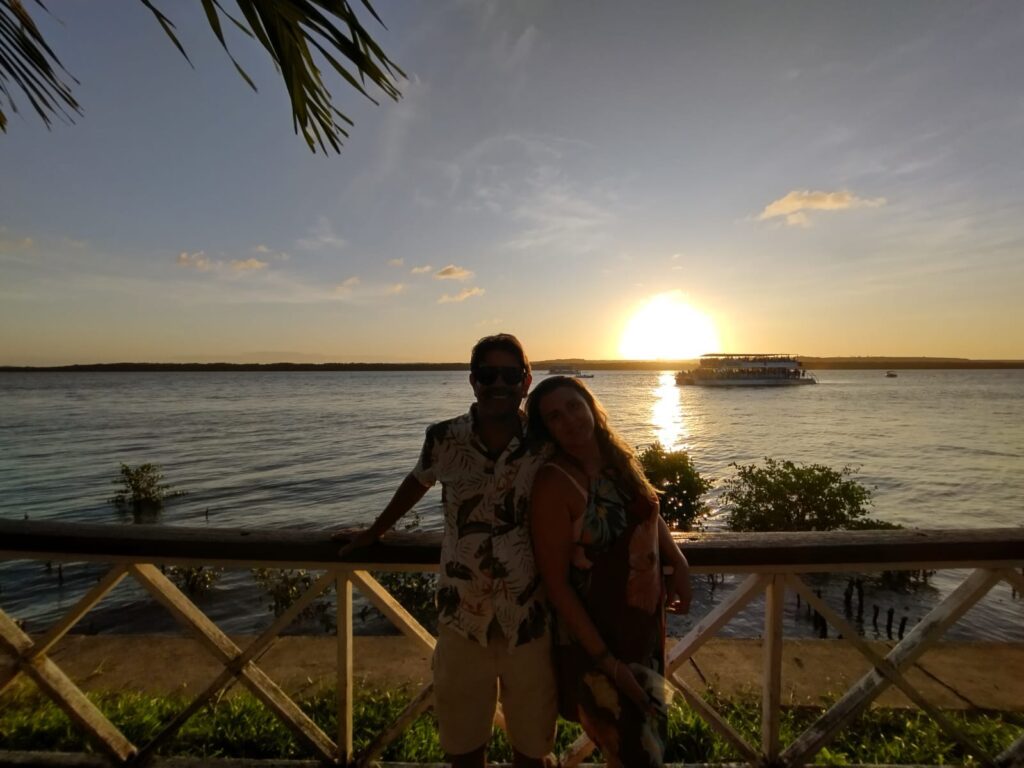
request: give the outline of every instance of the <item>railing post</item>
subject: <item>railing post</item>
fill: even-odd
[[[781,706],[781,678],[782,624],[785,588],[784,575],[774,575],[765,590],[765,623],[763,643],[762,738],[762,750],[765,761],[769,764],[777,764],[780,750],[779,737]]]
[[[352,604],[352,581],[347,570],[339,569],[337,573],[336,589],[337,593],[337,683],[338,729],[337,742],[339,753],[339,761],[341,765],[347,765],[353,760],[353,627]]]

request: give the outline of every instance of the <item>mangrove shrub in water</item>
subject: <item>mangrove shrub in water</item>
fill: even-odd
[[[736,476],[726,480],[722,500],[729,507],[727,523],[732,531],[812,531],[890,529],[899,526],[866,517],[872,501],[872,491],[852,477],[856,471],[848,465],[839,470],[820,464],[798,464],[791,461],[766,458],[763,465],[732,463],[737,472]]]
[[[702,498],[712,485],[694,467],[689,455],[684,451],[667,451],[658,441],[639,453],[638,458],[647,478],[659,492],[661,514],[670,527],[691,530],[698,518],[706,512],[706,505]]]
[[[166,498],[183,494],[183,492],[173,490],[171,485],[163,482],[164,476],[158,464],[146,463],[134,467],[121,463],[119,477],[113,480],[112,484],[119,486],[118,491],[110,500],[119,509],[130,511],[135,515],[160,512]]]

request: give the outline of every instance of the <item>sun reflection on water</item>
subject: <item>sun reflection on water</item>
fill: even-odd
[[[685,420],[681,406],[680,392],[673,373],[665,371],[659,375],[657,387],[654,391],[655,397],[652,413],[652,420],[657,440],[668,450],[688,449],[691,436]]]

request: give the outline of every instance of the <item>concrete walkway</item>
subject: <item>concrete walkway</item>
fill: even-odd
[[[50,656],[86,691],[135,690],[159,694],[195,695],[223,669],[194,639],[171,636],[105,635],[72,635],[62,639]],[[1024,712],[1024,646],[999,643],[946,643],[929,650],[906,676],[928,700],[945,709],[977,708]],[[818,705],[836,697],[870,668],[867,661],[841,640],[788,640],[784,642],[782,679],[784,703]],[[287,636],[279,639],[257,663],[291,695],[307,695],[333,684],[337,665],[335,638],[320,636]],[[709,686],[724,696],[760,696],[761,644],[759,640],[714,639],[695,655],[696,666],[686,665],[684,677],[700,691]],[[404,636],[356,637],[354,661],[357,691],[361,688],[395,688],[419,686],[430,679],[430,656]],[[908,707],[913,705],[892,687],[877,700],[882,707]],[[873,643],[875,650],[884,655],[888,644]],[[234,638],[243,649],[250,638]]]

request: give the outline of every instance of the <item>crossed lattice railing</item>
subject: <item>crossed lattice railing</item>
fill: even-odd
[[[338,563],[337,546],[325,533],[284,530],[232,530],[86,525],[0,520],[0,559],[109,562],[112,568],[46,633],[32,638],[0,609],[0,692],[22,674],[29,676],[115,764],[145,763],[203,706],[233,681],[240,681],[278,717],[321,762],[368,766],[432,703],[432,685],[426,684],[398,717],[357,755],[353,751],[353,585],[404,633],[430,652],[436,640],[365,570],[429,570],[438,566],[438,537],[400,533],[366,550],[358,563]],[[908,681],[906,670],[997,583],[1006,582],[1024,594],[1024,528],[964,531],[904,531],[795,534],[689,534],[682,540],[695,572],[746,574],[741,584],[668,650],[667,676],[689,705],[751,765],[804,765],[891,685],[934,719],[944,731],[987,765],[1024,765],[1024,736],[997,755],[989,754]],[[223,665],[223,670],[146,745],[133,745],[50,658],[50,651],[101,599],[128,576],[160,603]],[[783,746],[780,740],[783,605],[787,591],[797,594],[867,660],[871,669],[802,733]],[[939,568],[971,569],[970,574],[883,656],[803,580],[802,574],[841,571],[912,570]],[[296,567],[324,571],[305,593],[245,648],[239,647],[165,576],[155,564]],[[751,744],[679,674],[698,649],[755,599],[764,595],[761,744]],[[332,740],[256,663],[284,629],[332,585],[337,591],[337,732]],[[594,746],[583,736],[561,758],[563,766],[576,766],[590,754]]]

